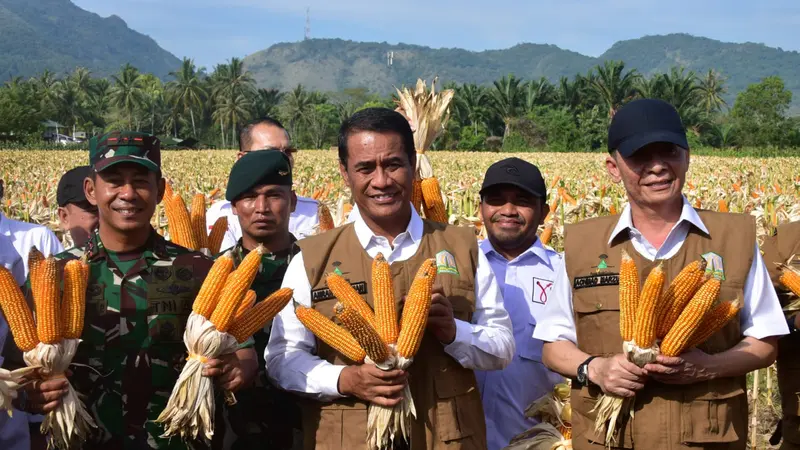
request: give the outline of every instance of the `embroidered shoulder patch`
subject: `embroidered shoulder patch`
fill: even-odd
[[[705,273],[722,281],[726,280],[725,279],[724,268],[724,264],[723,257],[716,253],[712,252],[708,252],[700,256],[706,261],[706,266]]]
[[[602,273],[604,274],[599,274],[580,277],[575,277],[573,284],[573,289],[577,290],[578,289],[588,288],[604,286],[612,286],[619,285],[619,273]]]
[[[457,267],[455,258],[449,251],[443,250],[436,254],[436,258],[437,273],[441,274],[443,273],[452,274],[458,276],[459,272]]]
[[[336,297],[329,288],[319,288],[321,289],[311,290],[311,301],[316,302],[334,299]],[[359,295],[367,295],[367,286],[366,282],[351,282],[350,284]]]

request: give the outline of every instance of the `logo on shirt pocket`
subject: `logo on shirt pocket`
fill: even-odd
[[[547,303],[549,294],[552,292],[553,285],[553,281],[541,278],[533,277],[532,302],[544,305]]]

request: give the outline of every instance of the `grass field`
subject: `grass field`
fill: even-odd
[[[560,250],[564,225],[587,218],[621,211],[626,202],[622,188],[611,183],[605,172],[604,154],[578,153],[527,153],[517,154],[473,153],[437,151],[428,153],[443,190],[451,223],[476,225],[479,232],[478,193],[483,174],[489,165],[504,157],[517,156],[539,165],[549,187],[549,201],[552,211],[545,226],[552,228],[551,246]],[[779,223],[800,219],[800,157],[747,158],[696,156],[692,160],[685,193],[692,204],[706,209],[748,213],[756,218],[759,236],[772,231]],[[78,151],[10,151],[0,151],[0,170],[6,186],[1,208],[8,217],[45,224],[56,229],[56,188],[59,177],[69,168],[88,162],[87,153]],[[202,192],[212,201],[223,198],[228,174],[235,157],[234,151],[176,151],[163,153],[164,174],[189,202],[193,193]],[[303,150],[296,157],[295,180],[297,194],[323,200],[335,212],[342,202],[349,202],[349,194],[339,175],[335,151]],[[761,370],[757,389],[750,389],[751,409],[758,408],[755,427],[756,448],[771,448],[765,443],[780,413],[774,370]],[[160,207],[153,224],[162,228],[166,223]],[[752,374],[748,383],[753,386]]]

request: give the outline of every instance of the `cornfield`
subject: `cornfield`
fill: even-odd
[[[548,228],[549,246],[562,251],[564,225],[592,217],[613,214],[622,210],[627,201],[622,186],[611,183],[605,171],[604,154],[527,153],[515,154],[473,153],[435,151],[429,156],[443,193],[450,223],[474,226],[477,234],[482,235],[482,223],[479,214],[479,191],[483,174],[490,164],[504,157],[516,156],[534,163],[541,169],[549,188],[548,201],[552,211],[542,229]],[[800,219],[800,157],[772,158],[693,156],[684,192],[691,204],[700,208],[752,214],[756,219],[759,236],[764,236],[782,223]],[[61,174],[72,167],[87,163],[87,153],[79,151],[9,151],[0,151],[0,172],[5,185],[1,211],[9,217],[47,225],[55,231],[57,227],[56,187]],[[228,174],[235,157],[234,151],[171,151],[162,153],[164,174],[189,204],[194,193],[203,193],[212,202],[223,198]],[[340,178],[336,151],[303,150],[296,155],[295,188],[298,195],[315,198],[323,202],[333,211],[350,201],[350,194]],[[770,448],[767,442],[779,414],[779,402],[773,388],[774,370],[761,370],[758,384],[750,377],[751,411],[755,410],[758,419],[751,429],[751,443],[757,448]],[[165,232],[166,220],[163,209],[160,205],[152,224],[161,232]],[[66,241],[67,237],[59,232],[59,237]]]

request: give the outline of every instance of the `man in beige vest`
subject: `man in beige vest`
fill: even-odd
[[[775,442],[782,437],[781,450],[800,450],[800,406],[799,402],[800,388],[800,333],[800,314],[795,311],[787,314],[787,325],[791,333],[778,341],[778,379],[782,402],[783,417],[774,437]],[[798,299],[779,282],[780,271],[776,263],[787,263],[796,269],[800,269],[800,222],[792,222],[779,227],[775,236],[766,237],[763,244],[764,258],[783,306]]]
[[[747,405],[745,374],[771,364],[776,357],[777,337],[789,332],[756,242],[754,221],[751,216],[695,210],[681,193],[689,165],[689,151],[684,129],[677,111],[664,101],[648,99],[633,101],[618,111],[609,128],[609,151],[605,166],[614,182],[624,184],[629,202],[620,215],[592,219],[567,227],[565,238],[565,268],[556,279],[551,299],[533,337],[544,340],[543,360],[551,369],[574,379],[571,401],[573,409],[573,447],[577,450],[602,447],[605,431],[595,432],[593,407],[601,393],[634,398],[633,417],[624,417],[614,438],[617,448],[645,450],[692,448],[745,450],[747,438]],[[707,274],[721,279],[721,300],[743,299],[740,315],[702,345],[675,358],[660,356],[656,362],[640,369],[623,357],[619,323],[619,271],[622,249],[634,258],[642,282],[657,263],[662,261],[667,284],[690,262],[702,256],[708,263]]]
[[[397,404],[405,383],[409,383],[418,413],[410,429],[410,442],[395,446],[413,450],[486,449],[486,435],[481,400],[473,370],[503,369],[514,355],[515,347],[509,316],[504,308],[498,285],[472,230],[422,220],[410,203],[415,163],[413,136],[407,121],[397,112],[379,107],[359,111],[341,125],[339,140],[340,173],[351,190],[359,211],[352,222],[323,234],[298,241],[301,251],[291,260],[282,285],[294,289],[294,301],[332,317],[335,299],[325,284],[325,273],[341,273],[372,306],[371,265],[376,253],[382,253],[391,266],[396,300],[400,303],[422,261],[435,257],[438,271],[426,333],[417,356],[408,371],[382,371],[369,364],[357,365],[318,340],[298,321],[290,304],[275,319],[265,356],[268,374],[280,387],[306,396],[303,423],[305,449],[325,450],[366,450],[368,403],[390,406]]]

